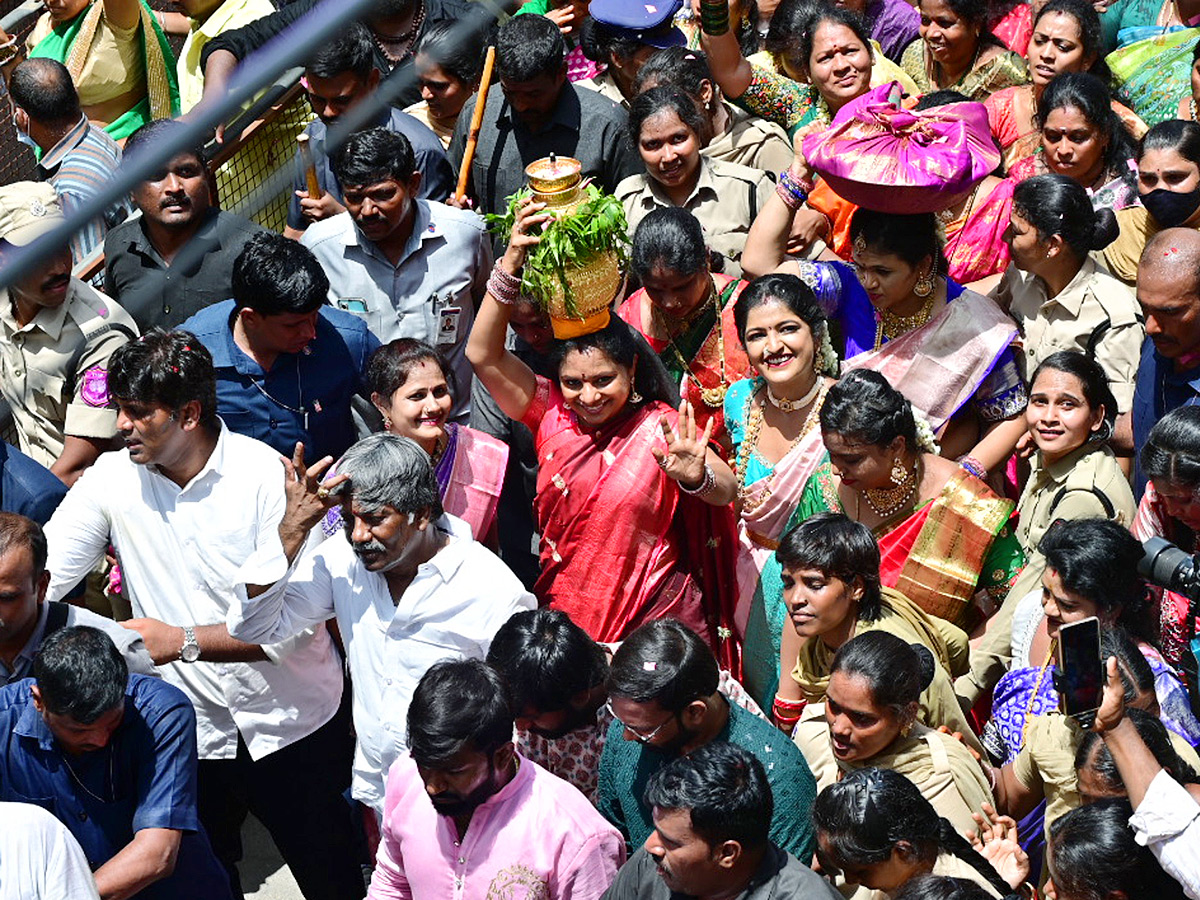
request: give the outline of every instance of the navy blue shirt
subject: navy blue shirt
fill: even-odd
[[[237,309],[232,298],[203,309],[180,326],[196,335],[211,353],[216,374],[218,413],[231,431],[260,440],[290,458],[298,441],[304,442],[306,459],[311,462],[328,455],[338,459],[355,440],[351,409],[352,395],[365,392],[364,372],[368,358],[380,345],[360,317],[328,306],[319,310],[315,338],[300,354],[280,354],[267,373],[234,342],[232,322]]]
[[[0,440],[0,511],[23,515],[44,526],[67,493],[67,486],[46,468],[11,445]]]
[[[1200,403],[1200,366],[1180,372],[1175,371],[1173,361],[1160,356],[1156,351],[1152,339],[1147,337],[1143,346],[1131,412],[1136,462],[1134,485],[1135,495],[1139,500],[1144,492],[1147,480],[1140,466],[1140,455],[1152,428],[1163,416],[1175,409]]]
[[[47,809],[67,827],[80,844],[92,870],[98,869],[131,842],[136,832],[148,828],[166,828],[183,832],[174,873],[138,892],[138,900],[225,900],[232,897],[227,875],[216,858],[198,821],[196,721],[193,705],[180,690],[159,679],[135,674],[128,678],[123,719],[104,749],[73,756],[62,751],[31,698],[32,677],[0,688],[0,800],[32,803]]]
[[[414,117],[394,107],[386,107],[375,121],[363,128],[381,127],[407,138],[412,147],[415,159],[415,168],[422,176],[417,193],[418,198],[442,202],[455,190],[456,181],[453,169],[441,141],[429,127]],[[328,127],[319,119],[315,119],[304,130],[308,134],[318,180],[323,190],[330,193],[344,205],[342,188],[331,167],[324,148]],[[294,191],[308,191],[305,175],[297,154],[295,177],[289,203],[287,223],[292,229],[305,230],[311,223],[301,215],[300,202]]]

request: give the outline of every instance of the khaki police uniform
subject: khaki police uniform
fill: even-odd
[[[629,100],[625,97],[607,69],[597,75],[574,82],[575,86],[597,92],[616,103],[628,112],[629,106]]]
[[[775,187],[765,172],[736,164],[701,158],[701,167],[697,183],[682,207],[692,212],[702,226],[708,247],[726,257],[725,274],[741,278],[741,269],[739,263],[751,223],[766,203]],[[674,206],[656,181],[647,174],[629,176],[620,183],[615,193],[625,207],[631,237],[641,219],[656,208]]]
[[[793,160],[793,147],[785,131],[777,124],[753,115],[726,102],[721,101],[729,118],[729,127],[727,131],[714,137],[701,153],[710,159],[742,165],[774,174],[789,168]]]
[[[22,328],[14,317],[7,291],[0,293],[0,392],[12,408],[21,450],[49,468],[61,456],[67,435],[108,440],[116,434],[116,411],[107,391],[108,362],[114,350],[139,335],[133,319],[118,304],[79,279],[72,277],[65,302],[58,309],[43,308]]]
[[[1120,413],[1128,412],[1131,407],[1145,331],[1136,299],[1132,291],[1093,258],[1088,258],[1073,280],[1054,298],[1048,298],[1045,284],[1041,279],[1010,264],[993,294],[998,303],[1008,310],[1022,334],[1020,351],[1015,354],[1026,382],[1045,358],[1060,350],[1076,350],[1091,355],[1105,371]]]

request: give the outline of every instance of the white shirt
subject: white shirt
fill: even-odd
[[[384,575],[365,569],[343,534],[333,535],[301,559],[289,580],[247,602],[241,593],[229,612],[228,625],[232,635],[246,641],[276,641],[336,614],[353,679],[353,710],[357,740],[352,795],[382,813],[386,772],[407,747],[407,712],[418,681],[433,664],[444,659],[485,658],[495,633],[514,613],[535,608],[534,598],[500,559],[472,538],[469,525],[448,513],[435,521],[436,528],[449,535],[449,543],[430,560],[422,565],[397,604],[393,601]]]
[[[0,900],[98,900],[98,892],[89,866],[81,847],[65,825],[41,807],[31,804],[3,802],[0,806]]]
[[[49,545],[50,599],[59,599],[100,560],[110,540],[116,548],[134,615],[157,618],[173,626],[223,624],[233,601],[239,569],[252,576],[257,558],[275,560],[283,551],[276,531],[285,509],[283,471],[277,452],[259,441],[228,431],[222,423],[216,447],[202,470],[182,489],[151,466],[134,464],[125,450],[102,454],[74,485],[45,528]],[[231,759],[236,756],[239,730],[255,761],[314,732],[334,715],[341,700],[342,672],[326,627],[316,626],[288,643],[264,649],[269,661],[228,663],[173,663],[159,667],[164,679],[183,690],[196,707],[198,748],[200,759]]]
[[[1200,803],[1164,770],[1160,770],[1155,776],[1130,821],[1137,843],[1149,847],[1164,871],[1181,885],[1186,895],[1193,900],[1200,900]]]

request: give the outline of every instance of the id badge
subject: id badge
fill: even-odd
[[[436,343],[440,346],[453,345],[459,343],[459,333],[462,314],[462,308],[457,306],[446,306],[438,309],[438,327]]]

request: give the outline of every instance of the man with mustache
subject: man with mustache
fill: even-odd
[[[127,449],[105,455],[74,486],[45,529],[49,547],[49,600],[58,600],[113,547],[122,565],[123,589],[136,617],[121,624],[138,632],[164,680],[183,691],[195,708],[199,814],[215,851],[240,899],[241,826],[251,811],[269,831],[307,900],[351,900],[364,894],[344,792],[348,785],[351,750],[348,703],[344,705],[342,664],[323,622],[291,640],[266,646],[233,640],[224,623],[238,586],[277,555],[278,530],[287,505],[278,453],[265,444],[230,430],[218,416],[212,356],[192,333],[155,330],[113,354],[109,383],[118,408],[117,425]]]
[[[116,432],[116,414],[107,389],[108,361],[116,349],[137,336],[137,326],[122,307],[71,274],[71,248],[65,243],[20,280],[8,286],[0,303],[0,393],[12,408],[21,450],[70,485],[111,445]],[[0,187],[0,263],[15,257],[18,250],[63,222],[63,212],[54,188],[48,183],[19,182]]]
[[[361,317],[383,345],[405,336],[437,346],[454,372],[455,402],[451,414],[455,421],[467,424],[474,373],[465,352],[467,338],[492,268],[492,253],[483,220],[477,214],[420,198],[421,177],[410,141],[403,135],[381,127],[355,133],[330,157],[331,168],[341,187],[346,211],[309,225],[300,241],[316,255],[330,281],[330,303]]]
[[[771,841],[803,861],[811,858],[816,846],[811,813],[816,794],[816,782],[801,752],[783,732],[720,694],[717,660],[705,641],[679,621],[667,618],[647,622],[629,635],[614,654],[607,683],[609,710],[614,718],[600,759],[598,809],[621,830],[633,846],[642,845],[654,830],[652,810],[643,797],[651,776],[674,759],[685,756],[714,741],[729,741],[747,750],[762,762],[775,800],[770,830]]]
[[[144,332],[154,327],[174,328],[205,307],[232,297],[231,279],[235,261],[249,237],[265,230],[243,217],[218,209],[211,198],[209,178],[200,147],[177,154],[131,192],[133,201],[143,214],[110,230],[105,239],[105,290],[127,308]],[[170,120],[156,120],[142,127],[130,137],[124,149],[124,160],[130,163],[153,153],[158,145],[183,124]]]
[[[1147,337],[1142,350],[1132,408],[1133,434],[1137,460],[1153,426],[1160,418],[1175,408],[1200,403],[1200,233],[1190,228],[1172,228],[1159,232],[1148,241],[1139,263],[1136,293],[1144,317]],[[1147,484],[1139,463],[1135,473],[1135,494],[1140,498]]]
[[[763,764],[745,749],[724,741],[715,741],[667,764],[651,777],[645,793],[646,803],[652,808],[654,830],[619,873],[603,900],[680,900],[687,897],[706,898],[833,900],[841,896],[827,880],[770,841],[768,834],[775,804]]]
[[[300,559],[286,580],[287,561],[280,557],[273,573],[282,578],[270,587],[250,586],[228,612],[230,635],[249,642],[278,641],[336,616],[345,644],[352,679],[355,729],[358,739],[351,794],[381,817],[384,807],[384,780],[389,768],[407,750],[406,715],[419,679],[432,664],[447,658],[483,659],[497,630],[515,611],[534,608],[534,599],[495,554],[474,540],[466,522],[443,512],[437,479],[428,454],[413,440],[382,432],[363,439],[349,449],[338,463],[338,474],[322,485],[319,478],[331,461],[328,457],[307,469],[298,453],[288,483],[289,505],[279,531],[286,560],[297,560],[308,536],[333,505],[341,503],[345,535],[333,535]]]
[[[381,844],[368,896],[372,900],[448,896],[469,900],[524,897],[528,900],[598,900],[624,862],[625,850],[620,834],[599,815],[578,790],[517,753],[512,742],[513,718],[500,677],[480,660],[438,662],[421,678],[408,711],[408,733],[412,753],[397,760],[388,775]]]

